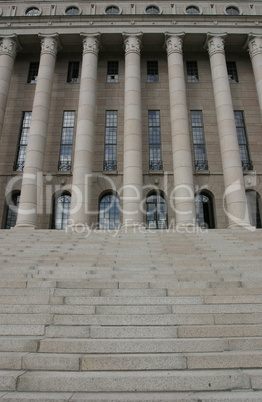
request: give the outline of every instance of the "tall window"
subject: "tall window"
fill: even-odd
[[[152,229],[166,229],[167,227],[167,209],[166,202],[164,198],[161,194],[154,192],[154,193],[148,196],[146,202],[146,212],[147,228]]]
[[[118,61],[108,61],[107,66],[107,82],[111,83],[112,82],[118,82],[118,78],[119,71],[118,73],[119,65]]]
[[[147,82],[158,82],[159,80],[158,65],[158,61],[147,61]]]
[[[118,229],[120,225],[120,204],[118,196],[113,194],[107,194],[101,198],[99,205],[99,229]]]
[[[237,132],[239,146],[240,156],[242,164],[242,167],[244,171],[251,170],[253,170],[253,167],[249,151],[248,143],[246,130],[243,111],[234,111],[235,121]]]
[[[236,62],[232,61],[230,61],[226,63],[227,67],[228,77],[230,83],[235,83],[239,82],[238,77],[237,69],[236,64]]]
[[[202,115],[202,111],[191,111],[191,122],[192,126],[193,144],[194,151],[195,169],[197,171],[203,171],[208,170],[208,164],[207,160],[206,151],[204,131],[203,120]]]
[[[70,83],[78,83],[79,79],[79,62],[77,61],[72,61],[74,62],[69,62],[68,65],[67,82]]]
[[[209,228],[210,229],[215,228],[214,217],[213,203],[212,199],[210,195],[205,193],[201,193],[196,195],[195,200],[196,214],[196,218],[197,224],[201,227]]]
[[[39,62],[30,62],[29,67],[28,74],[27,83],[30,83],[35,84],[37,81],[39,66]]]
[[[71,167],[72,157],[72,153],[73,139],[75,119],[75,112],[73,111],[65,111],[63,117],[63,124],[61,141],[59,161],[58,164],[58,170],[61,171],[70,171]]]
[[[31,119],[32,112],[23,112],[22,122],[20,130],[19,140],[17,152],[16,159],[14,163],[14,167],[13,170],[16,171],[23,171],[25,162],[27,148],[29,132],[30,129]]]
[[[148,110],[149,142],[149,170],[155,170],[155,171],[163,169],[163,165],[161,157],[161,142],[160,119],[160,111],[156,110],[150,110],[149,112]]]
[[[262,228],[261,222],[260,205],[260,198],[258,193],[254,190],[249,190],[246,192],[247,202],[248,212],[251,225],[257,228]]]
[[[187,82],[199,82],[198,68],[197,61],[188,61],[186,62],[187,76]]]
[[[54,205],[53,222],[53,226],[52,224],[53,229],[60,229],[58,230],[64,229],[67,227],[70,214],[71,200],[71,195],[66,193],[64,193],[55,200]]]
[[[14,193],[12,195],[8,205],[7,214],[6,220],[5,229],[10,229],[10,228],[15,226],[16,224],[18,210],[20,198],[20,193]]]
[[[106,171],[113,171],[117,169],[117,124],[118,116],[117,111],[111,111],[106,111],[105,135],[104,160],[103,169]]]

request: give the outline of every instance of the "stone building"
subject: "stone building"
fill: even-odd
[[[162,1],[151,3],[142,1],[109,3],[103,2],[45,0],[29,2],[18,1],[0,1],[1,46],[0,51],[0,175],[1,185],[0,212],[2,228],[21,227],[64,229],[67,225],[105,229],[142,224],[150,228],[182,227],[199,225],[211,228],[244,227],[261,227],[262,163],[262,44],[261,25],[262,1],[240,1],[236,3],[203,1],[195,3]]]

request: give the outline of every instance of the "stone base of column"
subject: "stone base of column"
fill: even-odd
[[[255,227],[244,221],[243,222],[237,223],[233,223],[228,226],[228,229],[236,231],[237,230],[243,231],[243,230],[247,231],[251,231],[252,232],[256,230],[256,227]]]
[[[10,229],[15,230],[33,230],[38,229],[38,227],[30,224],[18,224],[12,228]]]

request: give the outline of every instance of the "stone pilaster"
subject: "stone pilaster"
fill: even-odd
[[[0,37],[0,137],[1,137],[3,122],[5,114],[6,107],[9,90],[12,72],[15,58],[18,50],[19,50],[20,46],[17,39],[17,37],[15,34],[10,36],[4,36]]]
[[[195,225],[195,204],[194,195],[193,174],[191,148],[188,115],[188,111],[186,95],[186,90],[183,61],[182,44],[184,34],[166,34],[166,46],[168,62],[170,105],[172,144],[174,181],[173,204],[176,214],[176,226]]]
[[[37,81],[33,105],[31,124],[28,142],[22,185],[20,202],[16,227],[26,227],[37,228],[37,213],[39,208],[41,188],[42,184],[39,178],[43,170],[44,157],[47,132],[54,71],[55,68],[56,56],[59,46],[58,34],[44,35],[40,34],[41,42],[41,54]]]
[[[81,75],[77,125],[74,156],[73,177],[72,199],[71,208],[71,221],[72,225],[90,225],[90,205],[92,186],[92,169],[93,161],[95,122],[96,94],[97,72],[97,67],[99,47],[99,34],[90,35],[82,34],[83,42],[82,70]]]
[[[123,225],[128,226],[133,226],[143,224],[142,199],[142,187],[143,183],[142,162],[142,131],[141,108],[141,84],[140,61],[141,42],[142,34],[127,34],[123,34],[125,50],[125,87],[124,110],[124,176],[123,180],[124,184],[123,193]]]
[[[224,180],[225,187],[224,200],[224,209],[228,217],[229,228],[240,227],[248,227],[249,223],[242,167],[237,136],[232,100],[228,78],[224,48],[225,34],[218,35],[208,34],[206,43],[210,59],[213,88],[218,128]]]
[[[262,35],[256,35],[250,34],[248,38],[248,49],[250,56],[252,64],[255,79],[257,92],[259,103],[261,115],[261,119],[262,117]]]

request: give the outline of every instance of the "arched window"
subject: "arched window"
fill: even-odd
[[[160,12],[159,8],[157,6],[151,5],[145,8],[147,9],[145,10],[146,14],[159,14]]]
[[[54,204],[53,223],[52,227],[54,228],[52,229],[60,229],[58,230],[64,229],[67,227],[70,214],[71,200],[71,195],[67,193],[63,193],[63,194],[56,198]]]
[[[6,220],[5,229],[10,229],[10,228],[15,226],[16,224],[18,210],[20,198],[20,194],[18,191],[17,193],[13,193],[9,200],[8,205]]]
[[[251,225],[257,228],[262,228],[261,222],[260,205],[260,199],[259,195],[256,191],[252,190],[250,190],[246,192],[247,202],[248,211],[250,222]]]
[[[68,15],[79,15],[80,13],[79,8],[75,6],[71,6],[67,8],[66,9],[65,14]]]
[[[197,224],[201,227],[205,227],[210,229],[215,228],[214,215],[213,203],[212,198],[209,194],[205,193],[200,193],[195,196],[196,218]]]
[[[120,11],[118,7],[113,5],[111,5],[107,7],[105,11],[106,14],[111,15],[115,15],[120,14]]]
[[[200,11],[198,7],[193,5],[189,5],[191,6],[186,7],[186,13],[188,14],[195,15],[200,14]]]
[[[237,8],[239,7],[233,6],[228,6],[226,9],[226,14],[229,15],[239,15],[240,13],[239,9]]]
[[[118,229],[120,225],[120,204],[118,196],[111,193],[112,194],[107,194],[102,197],[99,204],[99,229]]]
[[[154,192],[149,195],[146,200],[146,212],[147,228],[152,229],[166,229],[168,224],[167,221],[167,208],[165,198],[160,194],[156,192]]]
[[[36,7],[31,7],[27,9],[26,12],[26,16],[39,16],[40,14],[40,10]]]

